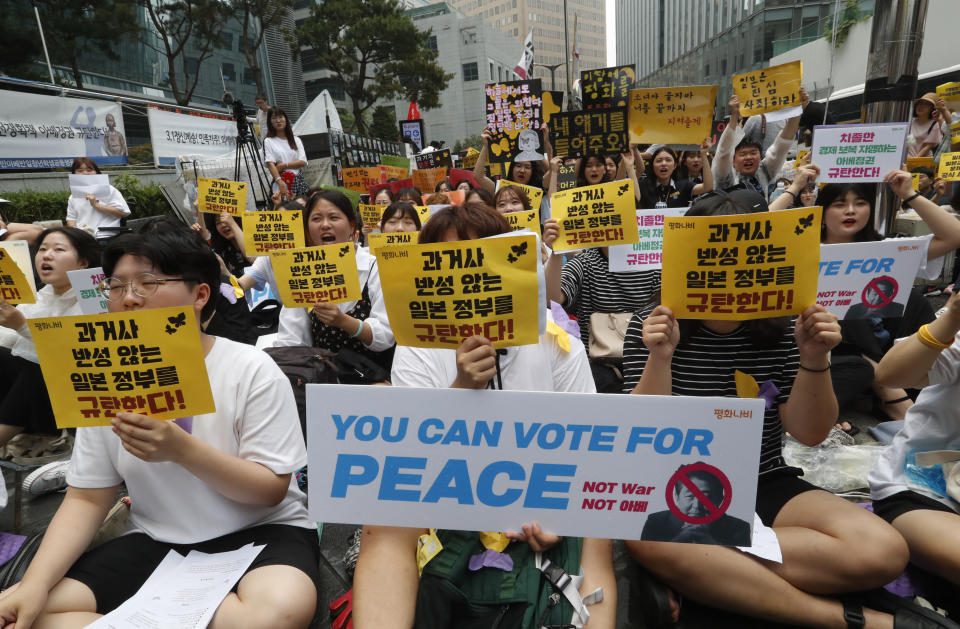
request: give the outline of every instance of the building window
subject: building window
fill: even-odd
[[[345,92],[342,83],[334,77],[325,77],[325,78],[310,80],[304,82],[305,93],[307,100],[311,101],[319,95],[324,89],[328,90],[332,98],[336,101],[341,101],[345,100]]]
[[[479,79],[478,66],[477,62],[471,62],[462,65],[463,81],[473,81]]]
[[[199,59],[194,57],[187,57],[186,72],[188,74],[193,75],[197,74],[199,67]]]
[[[430,35],[428,39],[427,47],[431,50],[438,51],[438,43],[436,35]]]
[[[316,49],[311,48],[301,50],[301,66],[303,71],[306,72],[322,69],[317,60],[317,56]]]
[[[224,81],[228,81],[235,80],[237,77],[235,72],[234,63],[221,63],[221,70]]]
[[[222,32],[221,35],[221,40],[222,48],[226,50],[233,50],[233,33],[229,32]]]
[[[244,68],[243,77],[243,83],[247,85],[255,85],[256,83],[254,79],[254,75],[251,69],[248,67]]]

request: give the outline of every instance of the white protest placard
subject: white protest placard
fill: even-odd
[[[36,283],[36,279],[33,272],[33,263],[28,242],[21,240],[6,240],[0,242],[0,248],[4,249],[13,258],[17,265],[23,272],[34,293],[37,291]]]
[[[108,175],[102,174],[85,175],[69,174],[69,184],[72,197],[84,200],[87,194],[93,194],[96,199],[104,199],[108,197],[110,193],[110,188]]]
[[[67,276],[75,292],[82,314],[87,315],[101,314],[107,312],[107,301],[100,289],[100,285],[105,277],[101,266],[91,268],[68,271]]]
[[[749,545],[755,503],[764,403],[761,399],[584,394],[389,387],[371,387],[358,397],[355,388],[347,385],[307,385],[308,462],[315,479],[308,488],[311,516],[322,521],[470,530],[517,531],[534,520],[552,534],[619,539],[651,539]]]
[[[886,318],[902,316],[914,282],[926,251],[926,237],[913,238],[898,238],[875,242],[821,245],[817,302],[841,319]]]
[[[155,166],[174,165],[178,157],[182,155],[217,157],[234,152],[236,147],[237,126],[234,120],[184,114],[165,111],[150,107],[147,111]]]
[[[633,244],[617,245],[608,248],[608,258],[609,270],[614,273],[650,270],[658,270],[662,268],[662,247],[664,218],[669,217],[680,217],[684,216],[689,207],[682,208],[665,208],[650,210],[637,210],[636,214],[639,237],[639,241]]]
[[[909,123],[873,123],[869,124],[821,125],[815,126],[810,161],[821,168],[818,183],[880,182],[889,171],[901,168]]]

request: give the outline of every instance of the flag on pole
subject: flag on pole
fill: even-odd
[[[533,29],[531,28],[524,42],[522,56],[518,63],[514,69],[515,74],[524,80],[528,79],[533,62],[534,54]]]

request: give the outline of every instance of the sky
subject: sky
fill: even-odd
[[[612,66],[616,65],[615,61],[616,53],[616,33],[615,10],[615,4],[614,0],[605,0],[605,13],[606,23],[605,28],[606,34],[607,60],[607,66]]]

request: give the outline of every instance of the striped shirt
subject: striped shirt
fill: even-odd
[[[689,340],[676,348],[671,362],[673,395],[737,397],[734,371],[739,370],[750,375],[760,384],[770,380],[779,390],[774,407],[765,411],[759,469],[759,475],[787,467],[782,457],[783,428],[780,419],[778,406],[788,400],[799,365],[799,353],[794,339],[792,323],[771,349],[760,349],[755,346],[746,327],[742,326],[730,334],[718,334],[701,325],[696,328]],[[642,321],[656,307],[651,304],[633,317],[625,337],[623,369],[625,391],[630,392],[640,379],[649,353],[642,340]]]
[[[589,346],[589,325],[590,315],[596,312],[603,313],[635,312],[646,305],[650,296],[660,288],[660,270],[614,273],[610,272],[607,258],[598,247],[583,252],[564,264],[561,275],[561,285],[564,296],[564,306],[576,305],[576,315],[581,331],[581,339],[585,346]]]

